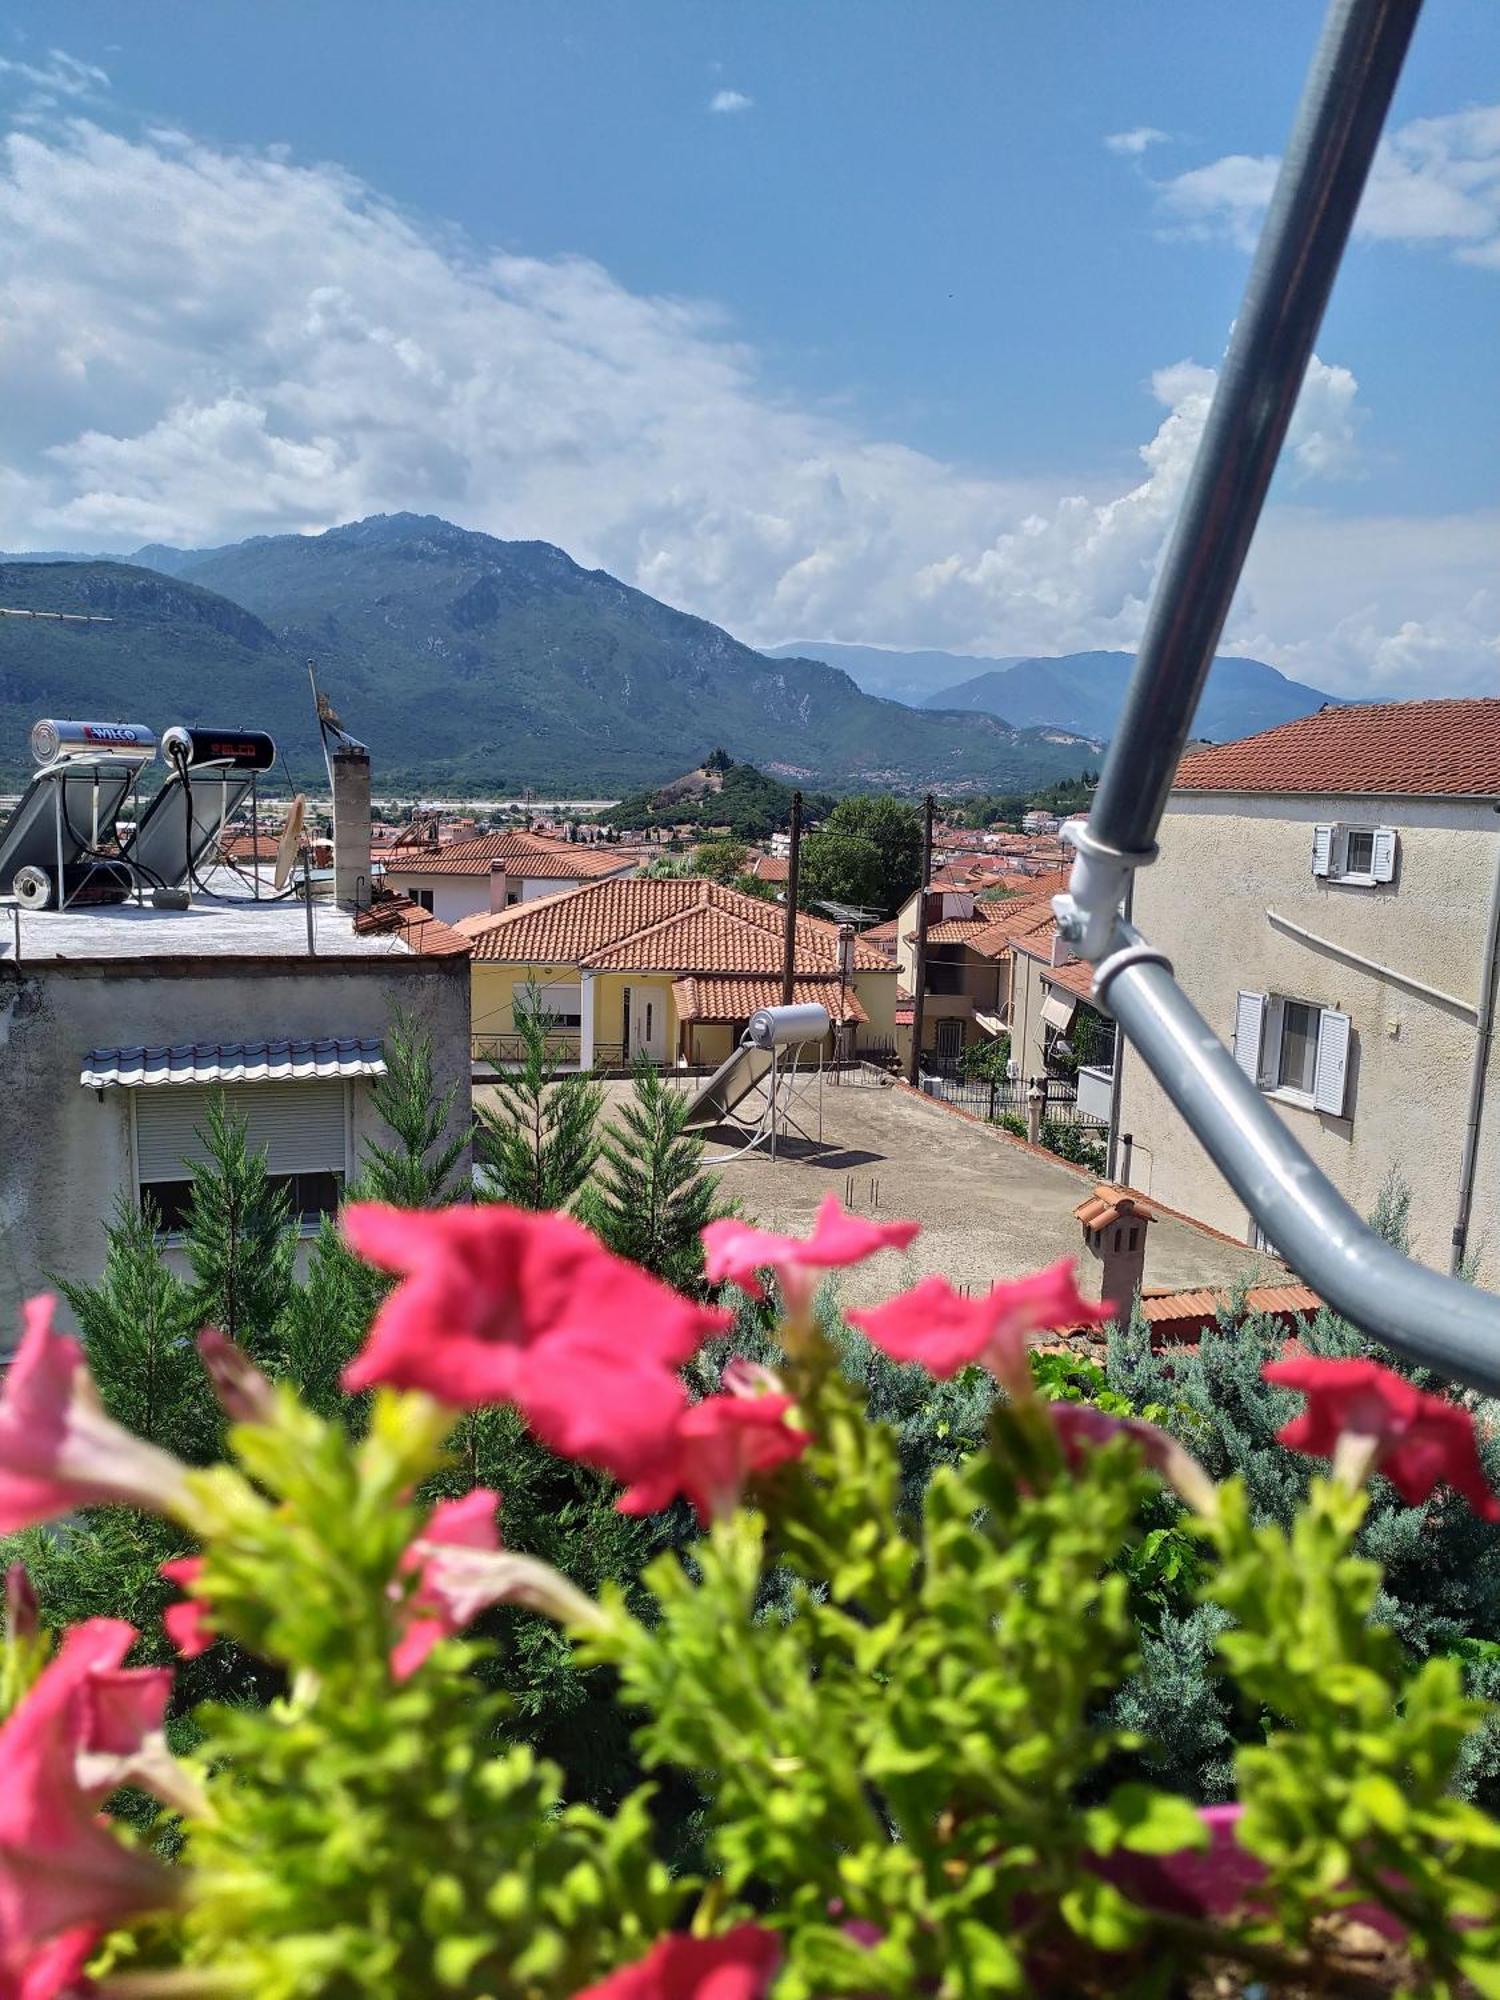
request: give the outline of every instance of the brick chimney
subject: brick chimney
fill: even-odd
[[[331,758],[334,832],[334,899],[341,907],[366,908],[371,900],[371,765],[367,751],[346,745],[335,750]]]
[[[1133,1190],[1102,1183],[1073,1212],[1082,1227],[1083,1241],[1078,1276],[1079,1288],[1087,1298],[1111,1300],[1125,1316],[1143,1285],[1148,1230],[1156,1212]]]

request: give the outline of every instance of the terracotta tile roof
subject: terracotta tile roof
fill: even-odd
[[[862,939],[871,945],[896,944],[899,931],[899,918],[893,918],[883,923],[866,928],[860,934]]]
[[[1154,1221],[1157,1211],[1145,1198],[1132,1189],[1109,1184],[1101,1184],[1072,1211],[1075,1217],[1087,1230],[1110,1227],[1128,1216],[1138,1220]]]
[[[787,857],[768,854],[754,856],[746,871],[756,879],[770,883],[785,884],[789,878],[789,861]]]
[[[1193,752],[1181,761],[1173,790],[1481,798],[1500,797],[1500,698],[1476,698],[1330,708],[1251,737]]]
[[[470,956],[470,943],[453,928],[412,902],[408,897],[378,892],[369,906],[355,915],[354,928],[357,935],[368,936],[388,934],[400,938],[416,956]]]
[[[712,1024],[745,1022],[759,1008],[781,1004],[781,979],[710,975],[690,975],[674,981],[673,990],[679,1021]],[[818,1002],[827,1008],[831,1019],[863,1024],[869,1019],[852,988],[845,987],[841,1013],[839,983],[836,979],[793,979],[794,1003]]]
[[[1195,1319],[1211,1322],[1220,1306],[1227,1303],[1232,1295],[1223,1291],[1200,1289],[1143,1296],[1142,1313],[1152,1326],[1170,1326],[1180,1321]],[[1244,1295],[1249,1310],[1284,1314],[1312,1314],[1323,1304],[1319,1295],[1304,1284],[1252,1286]]]
[[[785,909],[700,878],[647,878],[610,879],[514,906],[504,913],[463,918],[457,928],[471,940],[477,961],[730,974],[775,974],[781,971]],[[797,972],[837,976],[839,960],[838,926],[801,914],[797,920]],[[878,950],[855,939],[854,970],[892,973],[894,963]]]
[[[1048,904],[1044,916],[1028,930],[1012,938],[1010,944],[1011,952],[1019,952],[1041,963],[1043,981],[1063,988],[1078,997],[1092,1002],[1094,992],[1093,969],[1087,961],[1074,959],[1056,967],[1050,962],[1055,931],[1055,922]]]
[[[436,850],[415,848],[386,855],[386,874],[487,876],[499,867],[523,879],[590,880],[608,876],[636,864],[639,858],[635,850],[556,841],[512,830]]]

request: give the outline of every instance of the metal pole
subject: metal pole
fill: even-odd
[[[1500,1298],[1417,1265],[1374,1234],[1302,1152],[1276,1113],[1176,985],[1166,961],[1121,927],[1123,949],[1100,966],[1099,989],[1119,1022],[1224,1177],[1254,1215],[1275,1248],[1333,1308],[1413,1361],[1493,1394],[1500,1390]]]
[[[924,800],[924,824],[921,869],[918,897],[917,925],[913,981],[914,986],[912,1036],[908,1067],[908,1083],[919,1088],[921,1046],[924,1023],[924,993],[927,964],[928,903],[932,862],[934,799],[930,792]]]
[[[781,1005],[792,1005],[795,968],[797,927],[797,909],[800,881],[800,851],[802,827],[802,795],[799,789],[792,793],[790,822],[789,857],[784,926],[784,949],[781,994]]]
[[[1168,793],[1265,498],[1420,7],[1420,0],[1333,0],[1313,63],[1190,481],[1153,598],[1123,712],[1110,747],[1087,827],[1093,841],[1132,854],[1151,849]]]

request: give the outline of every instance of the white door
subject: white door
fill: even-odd
[[[642,1055],[653,1062],[660,1063],[665,1059],[665,1008],[662,994],[654,989],[637,987],[631,991],[631,1056]]]

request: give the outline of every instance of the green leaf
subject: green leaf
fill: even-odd
[[[1109,1854],[1119,1847],[1142,1854],[1171,1854],[1187,1849],[1204,1852],[1209,1846],[1209,1833],[1199,1813],[1189,1801],[1135,1782],[1119,1785],[1104,1804],[1086,1813],[1088,1844],[1099,1854]]]

